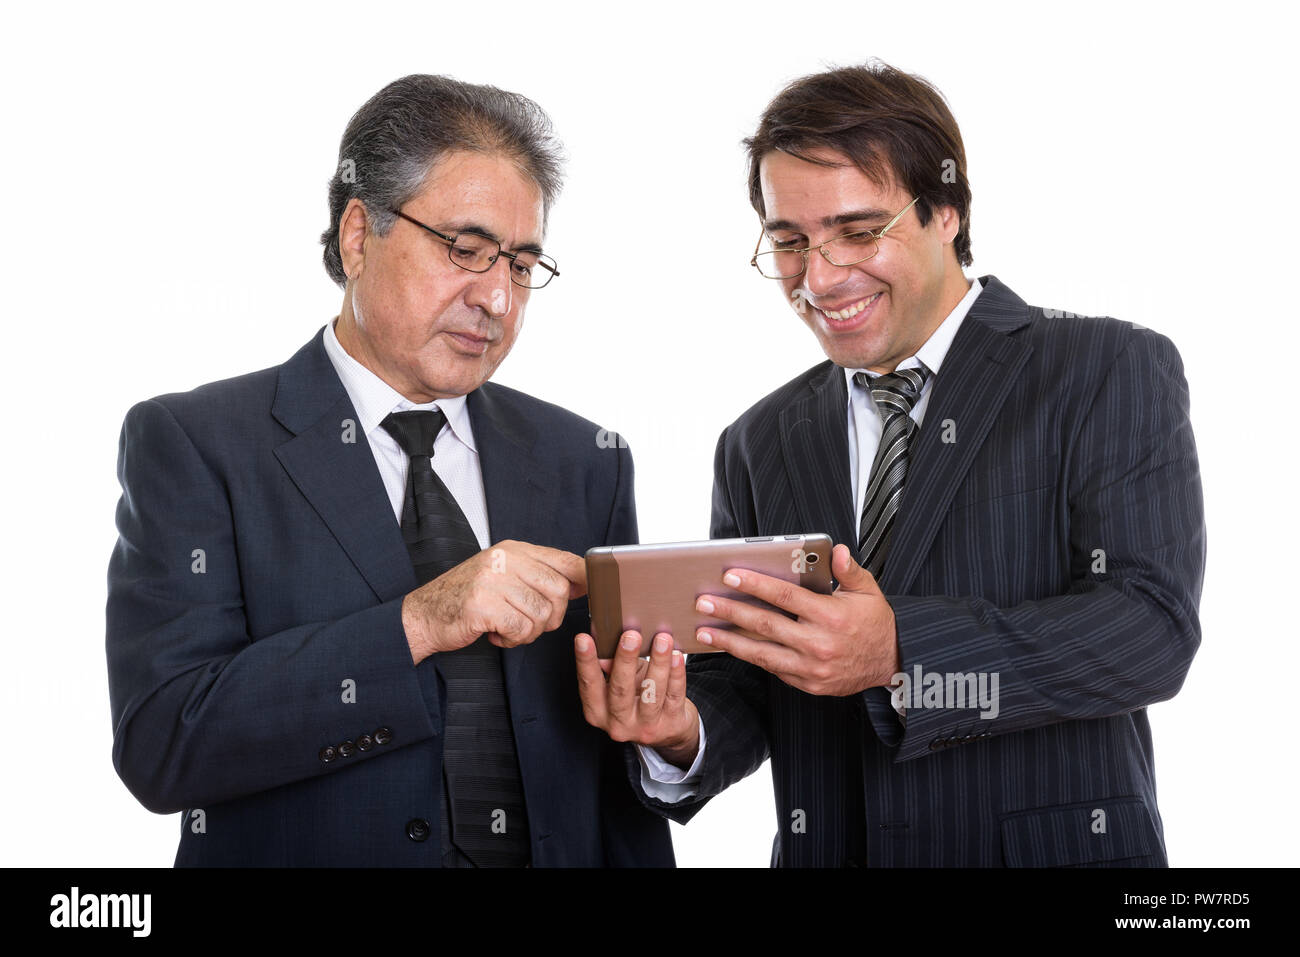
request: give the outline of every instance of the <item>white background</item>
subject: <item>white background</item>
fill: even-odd
[[[642,541],[706,537],[713,447],[719,430],[760,397],[823,358],[813,337],[748,263],[758,223],[746,199],[741,145],[768,99],[793,77],[875,56],[932,80],[946,95],[964,133],[973,193],[973,276],[995,274],[1032,304],[1134,320],[1171,336],[1186,362],[1207,502],[1209,558],[1202,605],[1203,643],[1181,694],[1152,708],[1160,802],[1172,865],[1294,864],[1296,637],[1294,620],[1295,300],[1291,245],[1297,231],[1294,23],[1282,4],[958,4],[789,1],[626,6],[553,3],[276,4],[142,7],[43,5],[40,13],[6,13],[3,79],[3,374],[5,421],[3,595],[4,864],[68,866],[170,865],[180,818],[154,816],[137,804],[114,774],[104,652],[105,572],[115,536],[117,437],[124,413],[136,400],[283,362],[339,309],[340,293],[323,272],[318,242],[340,135],[352,112],[388,81],[411,72],[437,72],[527,93],[551,113],[571,160],[548,240],[564,276],[532,300],[524,333],[496,379],[572,409],[626,435],[636,458]],[[673,833],[682,865],[766,865],[775,818],[766,766]]]

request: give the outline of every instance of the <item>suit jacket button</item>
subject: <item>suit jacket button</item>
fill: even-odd
[[[356,751],[356,744],[351,740],[347,740],[338,746],[338,753],[343,757],[351,757]]]
[[[430,826],[427,820],[421,819],[411,819],[406,826],[406,832],[409,839],[418,842],[423,842],[429,837],[430,831]]]
[[[373,746],[374,740],[369,734],[361,734],[356,740],[357,748],[362,751],[369,751]]]
[[[393,736],[393,732],[388,727],[381,727],[375,731],[373,737],[375,742],[380,745],[384,745],[390,742]]]
[[[946,745],[945,739],[936,738],[930,742],[929,747],[930,750],[935,751],[943,749]]]
[[[328,763],[334,760],[339,754],[333,746],[325,746],[320,751],[318,755],[320,760],[325,763]]]

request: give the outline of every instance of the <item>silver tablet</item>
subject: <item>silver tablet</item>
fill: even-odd
[[[663,631],[672,635],[677,649],[686,653],[707,653],[715,650],[694,640],[698,627],[731,628],[729,623],[703,615],[694,607],[699,595],[709,594],[770,608],[765,602],[725,586],[721,577],[729,568],[742,568],[766,574],[823,594],[831,593],[831,539],[824,533],[805,534],[592,548],[586,554],[589,611],[599,658],[612,658],[622,633],[633,629],[642,635],[641,655],[649,654],[654,635]]]

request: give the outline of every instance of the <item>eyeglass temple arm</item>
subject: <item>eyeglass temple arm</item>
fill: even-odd
[[[882,228],[877,238],[882,237],[886,231],[894,226],[902,217],[919,199],[919,194],[893,218],[886,226]]]

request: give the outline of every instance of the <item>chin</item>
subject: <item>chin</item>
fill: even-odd
[[[845,368],[868,368],[879,363],[884,350],[872,347],[868,344],[856,344],[833,339],[821,339],[822,350],[832,362]]]
[[[461,396],[473,391],[489,379],[498,363],[485,361],[486,357],[475,359],[461,357],[443,363],[436,369],[422,371],[426,373],[421,379],[427,391],[446,396]]]

